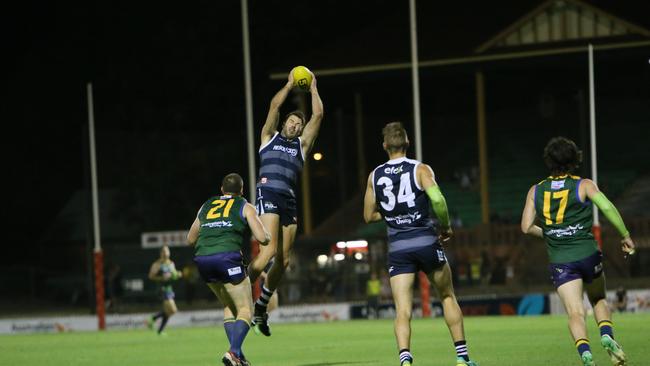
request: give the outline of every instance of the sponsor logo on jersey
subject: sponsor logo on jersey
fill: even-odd
[[[298,153],[298,150],[295,148],[291,148],[281,145],[274,145],[273,148],[273,150],[278,151],[282,151],[286,153],[295,157]]]
[[[277,205],[276,205],[271,202],[266,201],[265,203],[264,201],[264,208],[268,210],[269,209],[276,209],[278,208]]]
[[[243,273],[241,267],[233,267],[228,269],[228,274],[231,276]]]
[[[384,173],[387,174],[398,174],[402,173],[403,169],[403,166],[401,165],[398,167],[387,167],[384,169]]]
[[[418,211],[414,212],[396,216],[386,216],[384,217],[387,222],[393,222],[396,224],[400,225],[407,224],[411,224],[418,220],[422,217],[421,213]]]
[[[216,228],[228,227],[232,227],[233,225],[231,221],[225,221],[221,220],[221,221],[208,222],[201,225],[201,227]]]
[[[437,258],[438,256],[438,261],[442,262],[446,261],[446,257],[443,250],[437,249],[436,248]]]
[[[594,268],[594,273],[597,274],[601,272],[603,268],[603,265],[604,264],[601,263],[597,264]]]
[[[577,232],[584,229],[584,228],[585,227],[580,224],[576,224],[578,225],[570,225],[568,226],[569,227],[550,230],[546,231],[546,235],[550,236],[552,235],[559,238],[560,237],[574,236]]]
[[[564,188],[565,184],[565,180],[560,180],[562,181],[552,181],[551,184],[551,189],[554,190],[558,190]]]

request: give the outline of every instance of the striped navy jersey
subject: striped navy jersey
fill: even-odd
[[[430,212],[430,202],[426,194],[417,182],[416,175],[417,168],[421,162],[403,157],[387,161],[375,169],[372,174],[372,180],[376,203],[387,225],[387,230],[389,245],[389,252],[408,250],[434,244],[437,239],[437,235]]]
[[[304,159],[300,137],[289,140],[282,136],[280,133],[276,132],[269,142],[261,147],[259,151],[260,157],[260,162],[259,179],[257,184],[257,188],[269,188],[277,191],[289,193],[294,198],[298,176],[303,167]]]

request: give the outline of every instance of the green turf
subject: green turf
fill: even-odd
[[[169,328],[167,337],[160,337],[149,331],[140,330],[122,331],[0,336],[0,365],[48,366],[65,365],[81,365],[196,366],[221,365],[219,359],[227,347],[222,327],[208,328]],[[268,338],[251,333],[244,346],[247,356],[255,366],[397,365],[397,352],[390,320],[367,321],[363,320],[331,323],[273,325],[273,337]],[[569,335],[564,317],[556,316],[535,317],[467,317],[465,323],[470,355],[483,366],[581,365]],[[454,365],[455,354],[443,319],[428,320],[418,319],[413,321],[412,350],[416,366]],[[632,366],[648,365],[647,354],[642,349],[650,345],[650,314],[617,314],[614,319],[616,339],[623,345]],[[589,327],[595,359],[598,365],[611,365],[599,342],[598,332],[591,317]]]

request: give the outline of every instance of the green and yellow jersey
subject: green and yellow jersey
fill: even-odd
[[[177,279],[175,265],[170,259],[161,263],[159,267],[158,274],[164,278],[165,274],[169,274],[168,279],[160,282],[160,290],[165,294],[173,294],[172,282]]]
[[[536,214],[540,219],[540,223],[547,246],[550,263],[566,263],[580,260],[595,253],[598,249],[592,233],[593,218],[592,213],[593,207],[591,202],[587,201],[583,202],[579,195],[580,177],[569,175],[548,177],[536,185],[534,198]]]
[[[201,208],[198,215],[200,223],[200,227],[198,239],[195,248],[195,256],[203,256],[232,251],[239,251],[242,249],[243,235],[247,227],[247,223],[243,211],[247,201],[244,197],[227,195],[213,197],[206,201]]]

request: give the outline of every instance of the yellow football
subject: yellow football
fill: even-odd
[[[303,89],[309,89],[311,85],[312,80],[312,76],[308,68],[304,66],[297,66],[292,70],[294,82],[294,85]]]

